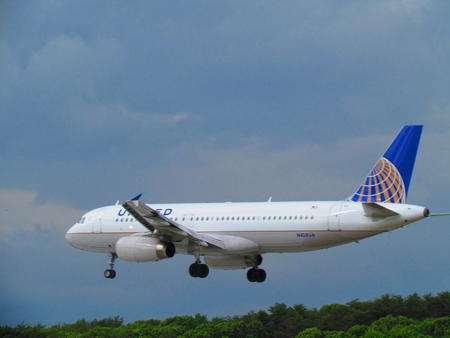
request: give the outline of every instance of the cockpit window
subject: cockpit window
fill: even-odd
[[[79,221],[79,222],[77,223],[82,224],[85,222],[86,218],[84,217],[82,217]]]

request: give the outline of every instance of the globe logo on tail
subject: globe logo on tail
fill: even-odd
[[[376,202],[399,203],[406,203],[406,189],[402,178],[398,170],[390,161],[383,157],[378,162],[357,191],[350,200],[357,202]]]

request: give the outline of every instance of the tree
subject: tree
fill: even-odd
[[[264,338],[268,337],[268,334],[263,324],[259,321],[254,320],[248,324],[247,325],[246,330],[246,334],[248,338]]]
[[[163,326],[173,325],[177,325],[185,328],[186,330],[187,331],[194,328],[194,318],[191,316],[186,315],[184,316],[178,316],[169,318],[162,321],[160,325]]]
[[[333,304],[329,305],[325,305],[319,310],[317,314],[320,318],[320,324],[319,328],[322,330],[334,330],[338,331],[347,330],[356,324],[355,319],[355,310],[348,306],[340,304]]]
[[[295,336],[295,338],[324,338],[325,336],[324,332],[315,327],[313,328],[309,328],[304,330]]]

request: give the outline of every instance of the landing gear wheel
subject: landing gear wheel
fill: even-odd
[[[190,265],[189,270],[189,274],[193,277],[199,277],[202,271],[201,264],[197,263],[194,263]]]
[[[207,277],[209,273],[209,267],[205,264],[200,264],[201,268],[201,272],[198,277],[203,278]]]
[[[194,263],[189,267],[189,273],[192,277],[196,277],[203,278],[207,277],[209,273],[209,268],[206,264]]]
[[[266,278],[266,274],[265,270],[256,268],[251,268],[247,273],[247,279],[251,282],[256,282],[260,283],[264,282]]]
[[[117,258],[117,254],[113,253],[110,254],[109,266],[110,264],[110,269],[105,270],[104,274],[105,278],[111,279],[115,278],[116,274],[115,270],[114,269],[115,261]]]
[[[247,273],[247,277],[248,281],[252,282],[256,282],[257,272],[258,271],[254,268],[250,268],[252,269],[249,269]]]
[[[266,274],[265,270],[261,269],[256,270],[258,271],[258,276],[256,282],[260,283],[264,282],[266,278]]]
[[[115,278],[116,274],[115,270],[111,269],[107,269],[106,271],[105,269],[104,275],[106,278],[111,279]]]

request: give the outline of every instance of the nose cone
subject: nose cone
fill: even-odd
[[[74,242],[74,236],[71,232],[71,231],[73,228],[72,226],[67,233],[65,235],[65,239],[68,244],[74,247],[75,247]]]

